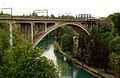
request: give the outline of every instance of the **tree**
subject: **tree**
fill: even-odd
[[[57,18],[52,14],[51,13],[51,18],[53,19]]]
[[[74,35],[74,29],[72,27],[68,26],[63,26],[59,29],[61,30],[63,34],[67,33],[72,36]]]
[[[115,26],[115,29],[116,27],[118,32],[120,35],[120,21],[119,23],[120,19],[120,13],[115,13],[110,15],[109,16],[109,17],[113,22]]]
[[[37,17],[38,17],[38,14],[34,12],[33,11],[32,16]]]
[[[87,47],[86,48],[87,43],[86,45],[86,40],[83,35],[79,34],[79,39],[78,37],[79,41],[79,48],[78,55],[79,53],[78,57],[80,56],[80,58],[78,58],[80,61],[84,61],[84,63],[86,58],[85,57],[86,53],[87,55],[86,51]]]
[[[57,42],[61,45],[61,49],[62,47],[64,51],[68,51],[72,52],[73,50],[72,45],[73,47],[73,41],[74,29],[72,27],[68,26],[63,26],[57,29],[57,40],[56,38]],[[68,46],[69,45],[71,46]],[[64,48],[64,46],[65,46],[65,47]]]
[[[89,45],[88,49],[90,52],[90,64],[93,66],[106,69],[107,68],[109,67],[109,47],[108,42],[104,39],[103,39],[102,35],[99,31],[99,29],[93,29],[91,33],[91,37],[88,47]]]
[[[3,15],[3,11],[1,11],[0,15]]]
[[[115,37],[109,41],[110,46],[111,50],[112,51],[118,54],[120,54],[120,47],[119,49],[120,45],[120,36],[117,36]]]
[[[14,34],[13,32],[13,46],[9,46],[9,35],[8,35],[9,33],[7,29],[8,29],[7,26],[9,26],[5,23],[0,26],[0,50],[1,48],[0,53],[0,77],[3,78],[31,78],[29,77],[38,78],[54,78],[58,77],[57,71],[55,67],[55,66],[52,61],[48,60],[46,57],[42,56],[43,51],[41,50],[43,49],[39,49],[37,48],[33,49],[31,44],[21,36],[15,32]]]
[[[102,32],[110,31],[111,30],[112,22],[110,18],[105,18],[107,19],[101,20],[100,19],[98,24],[100,25],[98,25],[102,30]]]
[[[37,78],[56,78],[57,76],[57,70],[56,70],[54,65],[52,61],[48,60],[47,58],[42,56],[43,51],[38,49],[34,49],[30,48],[32,46],[26,45],[18,45],[14,47],[13,47],[8,50],[7,57],[9,58],[7,58],[9,66],[8,70],[10,71],[9,75],[11,76],[9,77],[20,78],[26,78],[24,77],[28,78],[32,77]]]
[[[7,70],[5,69],[6,67],[6,60],[4,59],[6,52],[9,47],[9,29],[8,31],[9,28],[7,23],[2,23],[0,26],[0,77],[1,77],[5,78],[4,74],[5,74]]]
[[[114,74],[119,75],[120,71],[120,55],[117,54],[113,52],[110,54],[110,63],[109,64],[111,69]]]
[[[66,33],[62,35],[61,40],[61,47],[63,51],[72,51],[71,48],[72,50],[73,41],[71,36],[69,35],[71,34]]]

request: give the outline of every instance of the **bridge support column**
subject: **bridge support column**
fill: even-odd
[[[33,40],[32,37],[33,39],[33,34],[32,36],[33,32],[33,24],[31,23],[21,23],[21,34],[23,34],[25,39],[26,39],[30,42],[34,41]]]
[[[27,30],[26,34],[27,38],[29,41],[30,43],[31,41],[31,24],[29,25],[27,25]]]
[[[87,24],[82,24],[85,29],[87,29]]]
[[[24,34],[25,33],[25,29],[24,31],[25,27],[22,25],[21,26],[21,34]]]
[[[90,24],[88,24],[88,30],[89,34],[92,28],[92,25]]]
[[[31,33],[31,42],[33,45],[33,25],[35,24],[31,23],[31,30],[30,35]]]
[[[45,32],[47,32],[47,23],[45,23]]]
[[[93,23],[91,21],[91,31],[93,27]]]
[[[12,22],[9,23],[10,27],[9,29],[10,31],[10,46],[14,45],[13,44],[13,40],[12,31]]]
[[[27,40],[31,43],[33,43],[33,24],[31,23],[27,23],[29,24],[26,24],[25,30],[26,32],[25,33]]]
[[[96,26],[98,29],[98,22],[96,22]]]

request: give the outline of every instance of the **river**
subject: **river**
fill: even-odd
[[[53,61],[56,66],[57,70],[58,68],[59,74],[59,78],[96,78],[94,76],[89,73],[74,65],[70,62],[67,61],[65,57],[64,57],[60,54],[58,52],[54,52],[54,45],[53,47],[54,38],[46,38],[48,39],[43,39],[38,45],[37,47],[42,47],[44,50],[44,54],[42,55]]]

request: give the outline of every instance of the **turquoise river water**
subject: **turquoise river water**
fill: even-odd
[[[65,57],[64,57],[60,54],[58,52],[54,52],[53,41],[54,43],[54,38],[46,38],[48,39],[43,39],[38,45],[37,47],[42,47],[44,50],[44,54],[42,55],[53,61],[56,66],[56,67],[58,70],[59,74],[59,78],[96,78],[94,76],[80,68],[74,65],[70,62],[67,61]]]

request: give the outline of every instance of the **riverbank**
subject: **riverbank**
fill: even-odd
[[[113,75],[106,74],[105,72],[103,73],[99,71],[103,71],[100,69],[96,69],[84,63],[79,61],[76,59],[75,59],[70,55],[68,55],[62,51],[58,43],[56,42],[54,42],[55,51],[56,50],[58,50],[63,56],[67,58],[67,60],[68,60],[77,66],[89,73],[93,75],[97,78],[116,78],[118,77],[114,77]]]

